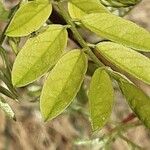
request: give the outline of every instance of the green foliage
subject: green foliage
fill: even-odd
[[[93,32],[100,36],[118,43],[122,44],[140,51],[150,51],[150,33],[144,29],[138,26],[132,22],[126,20],[111,14],[105,13],[94,13],[92,14],[86,15],[86,16],[81,19],[83,20],[81,20],[84,26],[89,29]]]
[[[41,95],[40,106],[42,115],[44,118],[44,120],[52,119],[58,115],[63,111],[64,111],[67,106],[71,103],[79,90],[87,69],[87,59],[85,54],[79,50],[74,50],[70,52],[69,52],[61,58],[53,69],[50,73],[44,85],[43,90]]]
[[[13,65],[11,81],[10,80],[10,72],[11,68],[4,49],[2,47],[0,52],[5,64],[3,76],[0,76],[0,78],[7,86],[9,90],[5,89],[4,87],[0,87],[1,93],[13,99],[16,99],[16,91],[12,85],[19,87],[27,85],[38,79],[47,72],[50,72],[45,82],[40,99],[40,107],[42,115],[45,121],[53,119],[64,111],[74,99],[77,94],[80,89],[83,80],[85,76],[90,76],[91,82],[88,95],[89,99],[90,113],[93,130],[101,129],[107,122],[111,113],[113,105],[113,89],[111,79],[114,79],[119,82],[121,88],[130,106],[144,124],[150,128],[149,97],[134,85],[127,81],[122,79],[124,77],[119,74],[123,71],[144,82],[150,84],[150,59],[137,51],[150,52],[150,33],[143,28],[130,21],[111,14],[102,4],[99,0],[73,0],[67,1],[68,7],[68,12],[65,8],[65,3],[62,1],[34,0],[23,3],[17,11],[5,30],[2,35],[0,41],[2,45],[6,36],[12,37],[12,41],[15,41],[16,37],[23,37],[20,39],[25,39],[24,36],[27,36],[27,41],[19,52]],[[87,43],[77,29],[76,22],[83,29],[85,27],[99,36],[112,41],[113,42],[100,42],[99,44]],[[126,1],[122,0],[105,0],[106,6],[129,7],[133,6],[139,1],[135,0],[130,0]],[[67,25],[56,25],[51,22],[50,17],[52,9],[52,5],[52,1],[55,9],[62,19],[66,21]],[[70,28],[69,36],[81,49],[69,50],[65,56],[63,52],[66,47],[68,38],[67,32],[67,28]],[[17,38],[19,42],[14,42],[10,42],[11,47],[18,48],[20,38]],[[118,68],[118,73],[109,68],[113,65]],[[105,58],[109,63],[100,61],[99,58]],[[91,62],[94,63],[92,67],[88,66]],[[89,68],[87,75],[86,73],[87,67]],[[84,91],[85,96],[87,91]],[[95,70],[94,76],[92,75]]]
[[[9,13],[4,7],[2,3],[0,1],[0,21],[6,21],[8,19]]]
[[[129,6],[133,6],[141,1],[142,0],[101,0],[102,2],[110,4],[110,6],[123,7]]]
[[[149,119],[150,113],[150,97],[147,96],[142,90],[138,88],[134,85],[126,81],[121,81],[120,84],[121,89],[127,100],[127,101],[132,109],[139,118],[145,125],[146,126],[149,128],[150,128],[150,117]]]
[[[49,25],[46,30],[38,35],[38,36],[28,39],[21,51],[19,53],[17,57],[13,66],[12,75],[12,79],[13,85],[18,87],[23,86],[33,81],[38,78],[50,69],[56,62],[59,59],[65,48],[67,43],[67,33],[66,28],[60,25]],[[45,37],[49,37],[46,40]]]
[[[2,93],[4,95],[13,99],[15,99],[15,95],[14,97],[13,94],[8,90],[2,86],[0,86],[0,93]]]
[[[79,19],[83,17],[84,15],[92,13],[105,13],[109,12],[100,2],[99,0],[93,0],[95,1],[91,0],[70,0],[68,4],[68,10],[70,14],[70,16],[74,19]]]
[[[9,105],[7,103],[3,101],[3,98],[2,100],[0,96],[0,108],[5,112],[7,116],[14,119],[15,115],[13,111]]]
[[[137,78],[149,84],[150,84],[150,62],[149,58],[148,58],[141,54],[129,48],[125,47],[122,45],[110,42],[101,42],[103,43],[99,43],[97,46],[99,53],[109,61],[119,68],[123,70]]]
[[[109,76],[105,70],[100,68],[96,70],[92,78],[90,86],[88,95],[89,99],[91,121],[92,125],[94,131],[102,128],[105,124],[109,118],[111,114],[113,105],[113,101],[114,97],[112,84]]]
[[[48,0],[44,1],[33,1],[26,3],[22,5],[21,6],[16,13],[11,22],[6,32],[7,36],[15,37],[26,36],[35,31],[39,29],[45,22],[48,18],[51,13],[52,9],[52,7]]]

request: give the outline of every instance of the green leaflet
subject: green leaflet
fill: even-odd
[[[117,0],[117,2],[127,5],[134,5],[138,3],[139,2],[141,1],[139,0]],[[116,0],[112,0],[115,2],[116,2]]]
[[[10,12],[6,11],[2,3],[0,1],[0,21],[4,21],[8,19],[9,13]]]
[[[9,36],[15,37],[26,36],[35,31],[39,29],[46,21],[50,15],[52,10],[52,7],[49,1],[40,2],[36,1],[32,1],[27,3],[26,3],[19,8],[19,9],[14,16],[6,32],[6,35]]]
[[[106,72],[105,70],[99,68],[99,69],[96,70],[92,78],[88,95],[89,99],[90,108],[90,112],[92,127],[94,131],[102,128],[106,123],[110,116],[112,111],[114,95],[113,90],[112,84],[109,76]]]
[[[139,2],[141,0],[103,0],[105,1],[101,0],[105,3],[106,3],[106,5],[110,6],[119,7],[132,6],[133,6]]]
[[[59,59],[65,48],[67,43],[67,33],[66,28],[60,25],[50,25],[44,32],[40,34],[36,37],[34,37],[28,40],[20,52],[15,60],[13,67],[12,74],[12,81],[14,86],[20,87],[26,85],[31,82],[37,79],[38,78],[50,69],[56,62]]]
[[[70,0],[68,4],[68,9],[70,16],[74,19],[82,19],[80,18],[87,14],[94,13],[108,13],[109,11],[101,4],[99,0]]]
[[[0,107],[5,113],[8,117],[13,118],[15,117],[15,115],[13,111],[9,105],[2,100],[0,98]]]
[[[40,100],[40,106],[42,115],[45,121],[49,119],[51,120],[64,111],[72,101],[76,95],[79,90],[80,87],[87,69],[87,59],[84,53],[79,50],[74,50],[69,52],[60,59],[54,68],[50,73],[46,81],[45,82],[42,92]]]
[[[149,128],[150,128],[150,97],[149,97],[142,91],[138,88],[132,84],[128,82],[122,81],[121,83],[120,81],[120,86],[122,90],[122,91],[126,98],[131,108],[142,122]]]
[[[0,94],[4,94],[4,95],[9,97],[13,99],[17,98],[8,90],[2,86],[0,84]]]
[[[86,15],[86,16],[82,18],[82,24],[87,28],[98,35],[102,37],[106,38],[112,41],[114,41],[135,49],[141,51],[149,52],[150,50],[150,33],[144,29],[129,21],[116,16],[111,14],[105,13],[94,13],[92,14]]]
[[[122,46],[122,45],[111,42],[102,42],[97,45],[97,48],[101,55],[104,57],[116,66],[121,69],[127,72],[133,76],[139,79],[148,84],[150,84],[150,59],[141,54],[137,52],[132,50],[132,49]]]

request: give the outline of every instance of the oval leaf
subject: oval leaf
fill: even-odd
[[[129,21],[116,16],[111,14],[105,13],[98,13],[96,14],[90,14],[83,17],[82,22],[84,26],[93,32],[100,36],[115,42],[120,43],[129,47],[136,49],[140,51],[144,51],[146,52],[150,51],[150,33],[144,29]]]
[[[109,42],[102,42],[104,43],[99,43],[97,46],[97,48],[101,55],[107,59],[108,61],[112,63],[119,68],[127,72],[133,76],[139,79],[148,84],[150,84],[150,59],[139,53],[121,45],[115,43]]]
[[[26,36],[35,31],[39,29],[46,21],[50,15],[52,10],[52,7],[49,1],[47,0],[42,2],[36,1],[32,1],[25,4],[20,7],[14,16],[6,32],[6,35],[14,37]]]
[[[45,121],[49,119],[53,119],[54,118],[58,115],[65,110],[65,109],[72,101],[76,95],[80,87],[87,69],[87,59],[84,53],[79,50],[73,50],[62,57],[58,62],[54,68],[50,73],[44,85],[41,96],[40,101],[40,106],[42,115]]]
[[[132,84],[128,82],[122,81],[120,84],[121,89],[127,100],[129,105],[130,105],[131,108],[142,122],[149,128],[150,128],[150,97],[149,97],[142,91],[138,88]]]
[[[105,70],[101,69],[97,69],[94,74],[92,78],[88,95],[89,99],[90,108],[90,112],[92,127],[94,131],[102,128],[105,124],[109,118],[111,114],[113,105],[113,100],[114,96],[112,84],[109,76],[106,72]]]
[[[70,0],[68,4],[68,9],[70,16],[74,19],[82,19],[80,18],[87,14],[94,13],[108,13],[109,11],[101,4],[99,0]]]
[[[17,86],[18,87],[26,85],[31,82],[35,80],[46,72],[53,66],[60,57],[64,50],[66,46],[67,42],[67,33],[66,28],[60,25],[50,25],[44,32],[40,34],[36,37],[34,37],[28,40],[22,49],[19,53],[14,63],[12,73],[12,79],[13,85]]]

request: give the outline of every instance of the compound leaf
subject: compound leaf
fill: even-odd
[[[115,42],[119,43],[137,50],[142,51],[149,52],[150,50],[150,33],[144,29],[138,26],[132,22],[121,18],[111,14],[107,13],[95,13],[84,16],[81,21],[83,25],[90,30],[100,36]]]
[[[42,115],[45,121],[49,119],[51,120],[64,111],[66,107],[70,104],[76,95],[79,90],[80,87],[87,69],[87,59],[84,53],[79,50],[74,50],[70,52],[69,52],[60,59],[54,68],[50,73],[46,81],[45,82],[42,92],[40,100],[40,106]]]
[[[26,36],[35,31],[39,29],[46,21],[50,15],[52,10],[52,7],[49,1],[47,0],[42,2],[38,1],[31,1],[22,5],[21,6],[16,13],[13,18],[6,32],[6,35],[9,36],[15,37]]]
[[[111,114],[113,105],[113,100],[114,96],[112,84],[109,76],[104,69],[100,69],[100,68],[96,70],[92,78],[88,95],[89,99],[90,108],[90,112],[92,127],[94,131],[99,129],[103,127],[109,118]]]
[[[35,37],[31,38],[27,41],[15,60],[13,67],[12,74],[12,79],[13,85],[17,86],[18,87],[26,85],[31,82],[37,79],[51,68],[61,56],[66,46],[67,42],[67,33],[66,28],[60,25],[49,25],[47,29],[42,33]]]
[[[119,68],[127,72],[133,76],[139,79],[148,84],[150,84],[150,59],[143,55],[137,52],[132,50],[132,49],[122,46],[122,45],[111,42],[102,42],[97,45],[97,49],[101,55],[107,59],[108,61],[112,63]]]

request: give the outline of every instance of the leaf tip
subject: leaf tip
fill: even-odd
[[[102,129],[103,126],[105,126],[105,122],[102,126],[102,124],[98,124],[93,122],[91,122],[92,132],[96,132]]]
[[[50,116],[49,116],[45,114],[44,113],[41,109],[40,113],[41,111],[41,116],[44,122],[46,122],[50,120],[51,120]]]
[[[97,131],[101,129],[97,126],[93,126],[92,124],[92,132],[96,132]]]
[[[42,117],[45,123],[46,122],[48,121],[48,117],[46,118]]]

